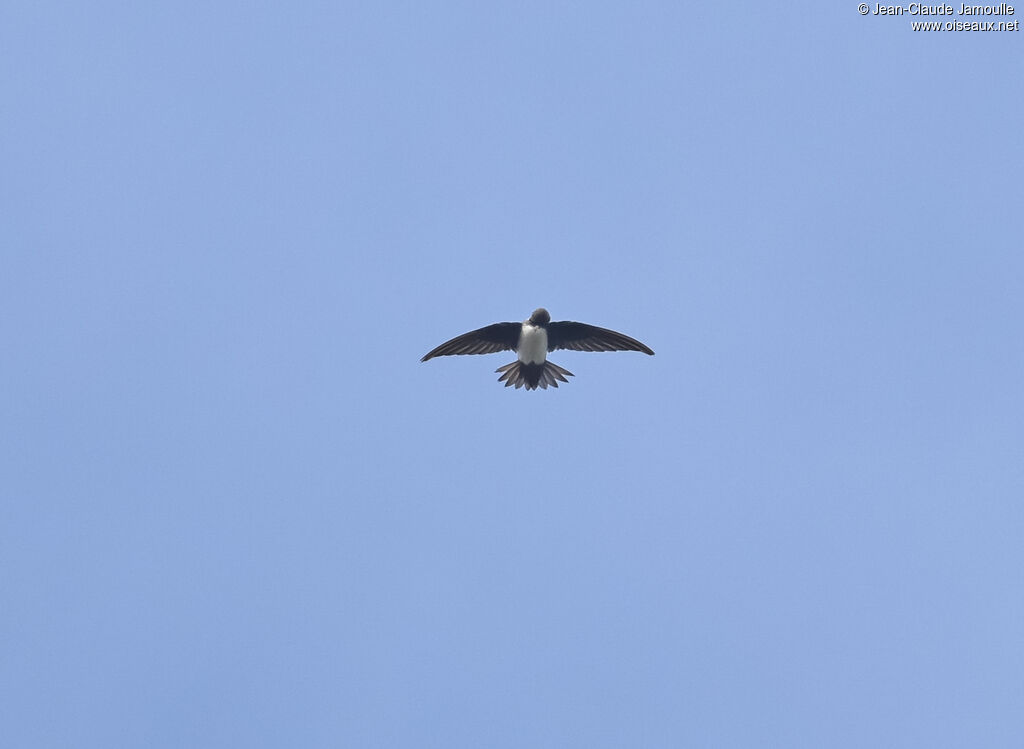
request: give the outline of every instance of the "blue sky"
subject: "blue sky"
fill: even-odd
[[[10,3],[0,13],[2,198],[0,286],[0,718],[4,745],[28,747],[710,747],[1019,746],[1024,744],[1024,410],[1021,33],[913,33],[909,17],[860,16],[855,4],[483,3]],[[418,360],[449,337],[495,321],[525,319],[535,307],[637,336],[658,355],[559,352],[551,358],[577,375],[556,391],[504,390],[494,373],[512,354]]]

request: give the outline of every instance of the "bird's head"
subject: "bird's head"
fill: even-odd
[[[529,322],[535,325],[547,325],[550,321],[550,316],[547,310],[543,308],[538,308],[531,315]]]

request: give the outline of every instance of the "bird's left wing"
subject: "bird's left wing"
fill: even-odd
[[[440,345],[425,355],[420,361],[426,361],[437,356],[493,353],[498,351],[515,349],[522,326],[518,323],[504,322],[493,324],[458,336]]]
[[[547,327],[548,339],[548,350],[564,349],[593,352],[614,351],[638,351],[650,355],[655,354],[649,347],[635,339],[618,332],[578,322],[562,321],[549,323]]]

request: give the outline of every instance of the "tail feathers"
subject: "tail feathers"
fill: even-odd
[[[513,386],[517,389],[525,386],[527,390],[533,390],[539,387],[546,390],[548,386],[558,388],[558,381],[567,382],[566,376],[575,376],[571,372],[549,361],[539,364],[525,364],[518,360],[498,368],[496,372],[503,373],[498,382],[505,382],[506,387]]]

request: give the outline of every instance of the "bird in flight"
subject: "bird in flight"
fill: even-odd
[[[500,322],[457,336],[427,353],[420,361],[425,361],[438,356],[492,353],[507,350],[517,351],[518,359],[499,368],[495,371],[502,374],[498,381],[518,389],[524,386],[529,390],[551,386],[557,388],[559,382],[569,382],[565,377],[575,375],[547,359],[547,353],[559,349],[596,352],[611,351],[638,351],[650,355],[655,354],[648,346],[622,333],[578,322],[566,321],[551,322],[547,309],[539,308],[523,323]]]

